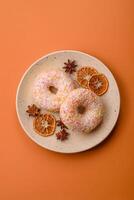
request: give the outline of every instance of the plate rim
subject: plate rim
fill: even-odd
[[[16,94],[15,103],[16,107],[16,111],[19,123],[20,123],[21,127],[27,136],[34,142],[45,149],[47,149],[47,150],[59,153],[67,154],[71,154],[83,152],[91,149],[97,146],[101,143],[110,135],[116,124],[119,117],[120,111],[120,107],[121,101],[119,88],[116,80],[110,69],[100,60],[96,57],[82,51],[74,50],[58,50],[51,52],[44,55],[37,59],[26,69],[21,77],[21,78],[17,87]],[[88,148],[84,150],[75,151],[67,152],[58,151],[51,149],[50,149],[47,147],[45,147],[41,144],[35,139],[31,136],[30,136],[28,132],[25,128],[21,120],[18,109],[18,97],[20,88],[24,78],[25,78],[25,76],[32,67],[37,63],[43,59],[54,54],[59,53],[64,53],[66,52],[79,53],[90,57],[94,59],[102,64],[104,68],[108,69],[112,76],[115,81],[115,83],[117,87],[119,99],[118,108],[118,113],[116,119],[110,132],[101,140],[97,143],[93,145],[94,146]]]

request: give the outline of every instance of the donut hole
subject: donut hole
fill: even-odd
[[[53,86],[49,86],[49,91],[54,94],[56,94],[58,90],[57,88]]]
[[[81,105],[77,107],[77,110],[79,114],[84,114],[86,110],[86,108],[82,105]]]

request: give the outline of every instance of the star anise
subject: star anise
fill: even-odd
[[[56,135],[57,139],[62,141],[68,139],[68,137],[69,133],[64,129],[62,129],[62,130],[56,133]]]
[[[57,120],[56,123],[57,121],[57,126],[61,127],[61,129],[65,129],[63,128],[68,129],[65,125],[61,120]]]
[[[68,62],[63,63],[66,65],[62,68],[66,70],[64,71],[71,74],[76,71],[76,69],[74,69],[78,66],[75,64],[75,60],[71,61],[68,59]]]
[[[36,117],[36,116],[40,115],[40,109],[34,104],[32,105],[28,105],[28,109],[26,111],[29,115],[30,116]]]

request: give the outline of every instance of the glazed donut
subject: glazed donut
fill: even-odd
[[[91,90],[82,88],[78,88],[78,89],[73,90],[66,99],[61,106],[60,111],[60,115],[61,119],[65,125],[69,128],[74,131],[87,133],[91,131],[97,127],[99,125],[103,118],[103,105],[101,99],[94,93]]]
[[[35,102],[38,106],[42,108],[50,111],[57,112],[59,111],[61,105],[70,92],[74,89],[77,88],[77,85],[75,81],[71,79],[68,75],[63,72],[59,70],[55,70],[57,71],[52,71],[44,72],[38,76],[37,77],[34,83],[33,88],[33,98]]]

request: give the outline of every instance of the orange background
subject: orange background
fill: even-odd
[[[62,0],[13,0],[11,1],[3,0],[0,6],[0,68],[0,100],[1,104],[0,125],[0,200],[7,200],[83,200],[134,200],[134,143],[133,112],[134,100],[133,75],[134,71],[133,60],[134,40],[133,21],[134,17],[133,12],[133,0],[70,0],[66,1]],[[72,155],[67,155],[51,152],[40,147],[30,140],[24,133],[20,126],[16,115],[15,106],[15,98],[17,86],[22,75],[29,65],[38,58],[49,52],[62,49],[72,49],[84,51],[99,58],[107,65],[116,77],[120,89],[121,97],[121,110],[119,119],[116,127],[113,132],[107,140],[97,147],[89,151]]]

